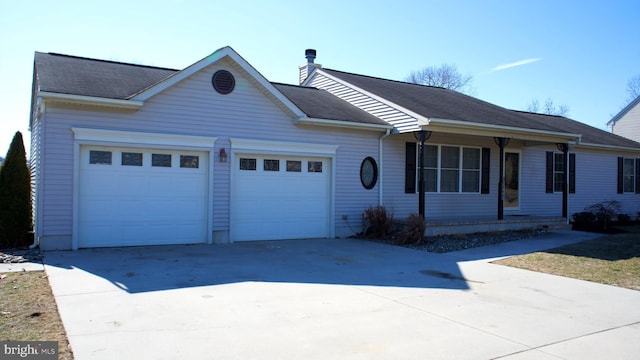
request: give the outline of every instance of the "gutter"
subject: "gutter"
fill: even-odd
[[[393,129],[393,126],[389,125],[362,123],[353,122],[337,120],[330,119],[314,118],[310,118],[306,117],[304,118],[298,118],[294,120],[294,124],[326,126],[347,128],[363,130],[381,131],[383,130],[389,132]]]
[[[495,132],[496,130],[505,132],[506,133],[513,133],[527,135],[532,139],[543,140],[544,137],[555,137],[561,139],[574,139],[578,145],[581,141],[581,134],[542,130],[508,126],[487,124],[474,122],[455,120],[442,119],[434,118],[430,118],[428,123],[419,123],[419,125],[426,125],[433,129],[427,129],[434,131],[447,132],[446,129],[438,128],[438,125],[445,126],[457,129],[465,129],[474,130],[468,134],[474,135],[478,135],[477,130],[484,129],[491,132],[491,136],[498,136]]]
[[[640,152],[640,147],[635,148],[631,147],[618,146],[614,145],[609,145],[590,143],[586,143],[582,142],[576,145],[576,146],[580,147],[593,148],[605,149],[614,150],[619,150],[636,152]]]
[[[69,103],[76,104],[118,108],[136,110],[140,109],[143,105],[145,103],[141,101],[129,100],[115,99],[98,97],[67,94],[41,91],[37,94],[42,100],[46,102]]]

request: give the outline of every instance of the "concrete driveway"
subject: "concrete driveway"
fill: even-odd
[[[307,240],[239,243],[231,245],[207,245],[118,248],[45,253],[45,267],[76,359],[470,359],[568,359],[637,358],[640,351],[640,292],[506,267],[489,263],[491,259],[543,249],[591,238],[591,233],[556,232],[545,237],[440,255],[353,239]]]

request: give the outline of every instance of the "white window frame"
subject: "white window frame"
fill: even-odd
[[[623,157],[623,169],[622,174],[623,178],[622,183],[623,181],[623,193],[627,194],[636,193],[636,167],[635,169],[636,163],[636,158],[629,158]],[[627,191],[626,184],[627,184],[626,179],[629,176],[631,179],[631,189]],[[627,161],[631,161],[631,174],[627,176]]]
[[[436,191],[428,191],[425,183],[425,192],[433,194],[439,193],[446,194],[480,194],[482,189],[482,147],[447,144],[441,144],[425,143],[425,146],[432,146],[437,148],[437,168],[424,166],[424,170],[436,170]],[[447,191],[441,191],[441,186],[442,170],[452,170],[450,168],[442,169],[442,163],[441,150],[443,146],[450,147],[457,147],[459,156],[458,161],[458,191],[453,192]],[[465,169],[463,166],[464,149],[474,149],[479,151],[478,164],[477,170],[478,174],[477,191],[473,192],[467,191],[463,191],[463,185],[462,180],[464,171],[476,171],[476,169]],[[418,143],[416,147],[416,170],[416,184],[418,184],[419,175],[421,170],[419,161],[420,155],[420,144]],[[416,192],[419,191],[418,186],[416,186]]]
[[[563,192],[562,185],[561,183],[559,190],[556,186],[556,174],[562,174],[563,178],[566,178],[568,173],[567,168],[568,170],[568,161],[566,164],[565,163],[562,171],[558,171],[556,168],[556,158],[560,156],[560,157],[564,158],[564,154],[560,152],[553,152],[553,192],[556,193],[561,193]],[[567,187],[568,185],[568,177],[567,179]]]

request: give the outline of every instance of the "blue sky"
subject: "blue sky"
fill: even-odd
[[[507,108],[523,110],[536,98],[542,104],[547,98],[570,108],[568,117],[600,128],[625,105],[627,80],[640,74],[640,0],[593,1],[589,0],[481,1],[348,1],[344,0],[306,1],[203,1],[197,0],[111,1],[10,1],[0,0],[0,65],[3,80],[0,85],[0,156],[4,156],[15,131],[22,131],[28,148],[28,128],[34,51],[49,52],[180,69],[185,68],[223,46],[231,46],[270,81],[296,84],[298,74],[297,66],[303,63],[305,48],[315,48],[318,52],[317,62],[328,68],[402,81],[410,71],[432,65],[455,64],[461,72],[473,75],[476,97]]]

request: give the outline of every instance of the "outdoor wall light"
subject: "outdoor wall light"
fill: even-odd
[[[228,158],[225,148],[221,148],[219,152],[219,161],[222,162],[227,162],[227,158]]]

